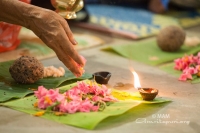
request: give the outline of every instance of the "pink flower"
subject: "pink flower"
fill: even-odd
[[[91,110],[95,112],[99,110],[99,106],[92,106]]]
[[[67,112],[71,114],[77,112],[79,110],[80,106],[80,101],[71,101],[68,103],[66,109],[67,107]]]
[[[90,88],[90,93],[96,95],[100,95],[101,91],[100,87],[96,85],[91,85]]]
[[[45,96],[46,97],[40,97],[42,98],[38,99],[38,107],[41,109],[45,109],[53,104],[53,103],[49,97]]]
[[[82,101],[80,105],[81,105],[79,109],[80,112],[90,112],[91,108],[92,110],[93,104],[88,100],[84,100],[86,101]]]
[[[61,101],[60,97],[61,98],[60,94],[61,95],[59,92],[59,89],[53,90],[54,89],[50,89],[47,94],[47,95],[52,101],[53,102],[57,101],[57,99],[60,99]],[[59,97],[60,98],[58,98],[58,97]]]
[[[188,66],[187,63],[182,61],[182,59],[177,59],[173,62],[175,62],[175,66],[174,69],[179,70],[183,70]]]
[[[174,59],[175,64],[174,69],[179,70],[183,71],[182,72],[181,77],[180,75],[179,80],[186,81],[188,79],[192,79],[192,75],[198,74],[200,69],[199,68],[198,66],[200,65],[200,51],[197,55],[197,56],[192,55],[188,56],[187,55],[181,58],[179,58],[175,60]]]
[[[188,79],[192,79],[192,75],[190,73],[186,72],[184,74],[183,72],[179,78],[179,80],[184,81],[186,81]]]
[[[198,52],[197,57],[200,58],[200,52]]]
[[[104,85],[102,85],[102,96],[106,96],[111,95],[111,89],[106,89],[108,88]]]
[[[103,97],[102,100],[108,102],[114,102],[119,101],[117,99],[112,96],[105,96],[107,97]]]
[[[84,82],[77,82],[77,86],[76,86],[73,88],[71,89],[77,88],[82,94],[86,94],[89,93],[90,90],[89,85]]]
[[[61,102],[58,106],[60,112],[67,112],[68,110],[68,105],[67,107],[68,103],[67,100],[65,100],[61,101]]]
[[[81,100],[80,92],[81,91],[76,88],[74,88],[72,89],[67,91],[66,94],[66,98],[69,100],[75,100],[78,101],[76,100]]]
[[[101,98],[99,96],[95,95],[92,97],[92,101],[96,102],[101,100]]]
[[[39,86],[37,91],[34,91],[35,96],[38,98],[40,98],[46,95],[48,91],[47,89],[42,86]]]
[[[59,94],[56,98],[56,101],[61,102],[65,100],[65,96],[63,94]]]
[[[99,107],[94,104],[97,102],[110,102],[108,101],[114,102],[118,100],[114,98],[111,93],[111,90],[109,89],[104,85],[99,85],[92,82],[88,83],[84,82],[77,82],[77,86],[74,87],[66,92],[62,94],[59,93],[59,89],[50,89],[48,90],[42,86],[39,86],[37,91],[34,92],[38,100],[37,103],[37,107],[41,109],[45,109],[51,106],[56,106],[51,110],[55,111],[59,111],[65,113],[87,112],[94,111],[98,111]]]
[[[200,72],[200,65],[198,65],[195,67],[198,72]]]
[[[59,93],[59,89],[54,90],[52,89],[48,90],[42,86],[39,86],[37,91],[34,92],[36,97],[38,98],[38,107],[42,109],[45,109],[53,104],[53,103],[58,102],[59,102],[65,99],[64,95],[63,95]]]
[[[194,57],[193,58],[192,64],[193,62],[193,64],[197,64],[199,60],[200,59],[196,56]]]
[[[183,73],[190,73],[192,76],[192,74],[196,74],[197,73],[197,69],[193,67],[190,67],[185,69],[184,68]]]

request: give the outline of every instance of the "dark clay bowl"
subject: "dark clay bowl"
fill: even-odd
[[[107,84],[111,76],[111,73],[110,72],[102,71],[101,72],[97,72],[92,75],[94,80],[98,83],[101,84]]]
[[[153,88],[140,88],[139,91],[143,99],[144,100],[148,101],[152,101],[157,95],[158,94],[158,90]]]

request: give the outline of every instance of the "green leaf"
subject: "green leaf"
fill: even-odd
[[[175,62],[169,63],[159,66],[160,69],[178,78],[177,79],[177,81],[180,76],[182,72],[183,71],[179,71],[174,69],[175,63],[173,63]]]
[[[29,94],[32,94],[34,90],[38,88],[38,86],[44,85],[43,86],[46,88],[55,88],[59,86],[73,83],[79,80],[87,79],[92,77],[91,74],[83,74],[83,76],[79,78],[76,78],[70,71],[66,71],[65,76],[56,78],[53,77],[45,78],[38,80],[36,83],[32,84],[19,84],[14,81],[11,76],[9,72],[9,68],[13,61],[7,61],[9,62],[4,62],[0,63],[0,102],[4,102],[8,100],[18,98],[22,98]]]
[[[200,77],[196,78],[190,82],[193,84],[198,83],[200,83]]]
[[[185,55],[186,54],[191,55],[189,54],[194,54],[200,51],[200,45],[195,47],[190,47],[183,45],[179,51],[175,52],[165,52],[163,51],[158,47],[155,39],[152,40],[144,41],[138,43],[134,43],[121,45],[114,45],[107,48],[104,48],[103,50],[117,53],[117,54],[127,58],[130,59],[150,65],[154,66],[169,62],[173,61],[174,59],[179,58]]]
[[[131,110],[139,105],[139,104],[144,103],[148,103],[148,105],[152,105],[156,103],[160,104],[161,103],[168,102],[171,100],[167,100],[159,98],[158,98],[152,101],[143,101],[139,95],[137,93],[131,94],[127,92],[117,91],[118,90],[113,90],[113,92],[117,92],[122,94],[126,93],[126,95],[131,95],[131,97],[132,98],[121,101],[112,103],[108,106],[102,111],[98,112],[82,113],[79,112],[74,114],[69,114],[61,116],[57,116],[52,113],[54,112],[50,112],[46,111],[46,113],[42,116],[40,117],[50,120],[55,121],[60,123],[74,126],[87,129],[93,129],[105,119],[107,123],[111,124],[113,119],[116,119],[122,115],[126,114],[127,111]],[[0,105],[4,106],[33,115],[39,111],[41,111],[33,107],[33,105],[36,101],[36,99],[34,96],[30,96],[24,98],[8,102],[2,104]],[[65,91],[70,89],[71,88],[76,85],[76,83],[72,83],[74,84],[67,85],[60,88],[61,91]],[[144,106],[142,106],[142,110],[146,110]],[[111,117],[112,119],[108,119]]]
[[[87,129],[93,129],[103,120],[111,116],[116,116],[121,115],[130,109],[140,104],[139,102],[131,101],[120,101],[122,102],[118,102],[111,104],[112,105],[106,107],[103,111],[99,112],[81,113],[70,114],[62,116],[57,116],[52,113],[46,113],[42,116],[40,117],[50,120],[55,121],[60,123],[74,126]],[[35,113],[39,111],[39,110],[33,107],[33,105],[36,101],[35,97],[33,96],[29,96],[31,97],[28,97],[12,101],[4,103],[2,105],[16,110],[24,112],[30,114],[34,115]]]
[[[97,125],[96,129],[102,130],[106,130],[110,128],[111,129],[116,127],[116,128],[125,124],[136,122],[138,118],[139,119],[144,118],[145,120],[148,116],[151,117],[153,113],[154,114],[158,112],[161,109],[169,104],[169,102],[165,103],[149,104],[141,104],[130,109],[122,115],[117,116],[111,116],[107,118],[102,121]]]
[[[59,102],[55,102],[54,104],[46,108],[47,113],[48,111],[52,111],[54,107],[55,107],[61,103]]]
[[[47,46],[43,44],[33,42],[29,41],[24,41],[26,42],[21,42],[21,43],[17,49],[25,49],[30,51],[30,54],[37,56],[35,57],[46,56],[54,56],[55,54],[55,52]]]

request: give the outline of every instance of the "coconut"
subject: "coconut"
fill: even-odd
[[[167,27],[166,27],[160,30],[160,32],[157,37],[157,44],[161,50],[169,52],[174,52],[179,50],[183,44],[186,36],[186,34],[184,30],[177,26],[172,25]]]
[[[20,58],[16,59],[12,65],[10,66],[9,71],[12,77],[16,82],[24,84],[28,84],[33,83],[42,78],[43,78],[44,68],[41,62],[36,59],[36,58],[28,56],[21,56]]]

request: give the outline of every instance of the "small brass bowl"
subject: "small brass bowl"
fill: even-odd
[[[102,71],[101,72],[97,72],[92,75],[94,80],[98,83],[101,84],[107,84],[111,76],[111,73],[110,72]]]
[[[143,99],[144,100],[148,101],[152,101],[157,95],[159,91],[157,89],[151,88],[140,88],[138,89]]]

